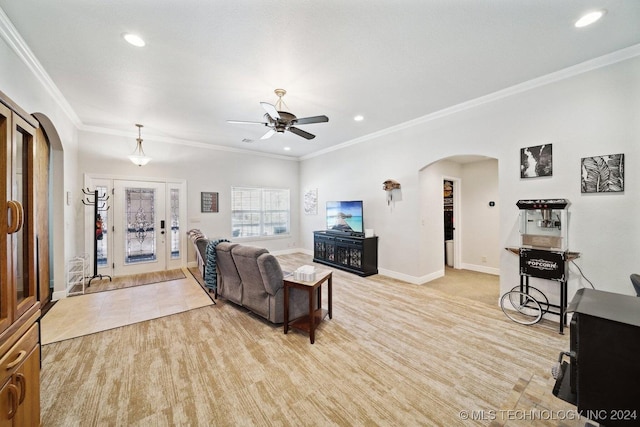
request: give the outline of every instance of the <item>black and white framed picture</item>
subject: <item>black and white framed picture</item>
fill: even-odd
[[[624,154],[613,154],[607,155],[581,158],[581,193],[587,193],[616,192],[620,192],[624,191]]]
[[[552,176],[553,169],[552,166],[552,144],[546,144],[521,149],[520,158],[520,162],[521,178],[530,178]]]

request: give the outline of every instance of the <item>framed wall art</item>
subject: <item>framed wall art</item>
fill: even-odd
[[[624,191],[624,154],[613,154],[609,155],[581,158],[581,193],[620,192]]]
[[[304,191],[304,211],[306,215],[317,215],[318,191],[317,189],[309,189]]]
[[[215,213],[219,212],[218,207],[218,192],[201,192],[201,213]]]
[[[520,154],[520,162],[521,178],[531,178],[551,176],[553,171],[552,162],[552,144],[546,144],[537,146],[522,148]]]

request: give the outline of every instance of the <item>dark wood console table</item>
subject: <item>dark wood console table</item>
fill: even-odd
[[[363,237],[353,236],[346,233],[333,233],[325,231],[314,231],[314,256],[313,261],[327,265],[362,276],[368,276],[378,273],[378,260],[377,249],[378,237]]]

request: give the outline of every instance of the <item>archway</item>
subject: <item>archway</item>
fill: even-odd
[[[52,202],[56,200],[64,200],[64,161],[62,141],[53,123],[45,114],[37,112],[32,114],[38,121],[48,148],[47,162],[48,166],[47,174],[48,182],[45,190],[49,203],[45,203],[49,211],[45,214],[48,219],[48,242],[47,249],[49,261],[49,279],[48,288],[53,290],[55,283],[62,284],[64,290],[65,276],[64,268],[55,269],[55,266],[65,266],[64,204]],[[53,300],[57,299],[52,292],[48,297]]]
[[[500,255],[499,235],[498,184],[498,159],[476,155],[459,155],[441,159],[426,166],[419,171],[421,216],[423,224],[420,240],[421,251],[430,259],[422,261],[431,277],[439,277],[445,275],[445,221],[444,180],[454,181],[455,186],[453,194],[455,233],[452,264],[454,268],[476,271],[498,275]]]

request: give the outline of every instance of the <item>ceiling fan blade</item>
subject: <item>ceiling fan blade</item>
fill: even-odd
[[[274,135],[276,132],[276,130],[275,129],[271,129],[259,139],[261,139],[262,140],[267,139]]]
[[[236,124],[256,124],[267,125],[267,123],[263,122],[247,121],[229,120],[227,120],[227,123]]]
[[[288,130],[297,135],[307,139],[309,140],[315,138],[315,135],[312,134],[295,127],[289,127]]]
[[[270,117],[274,120],[280,119],[280,116],[277,110],[273,105],[266,102],[260,102],[261,105]]]
[[[319,116],[317,116],[302,118],[298,118],[294,120],[293,119],[293,123],[298,124],[308,124],[319,123],[328,122],[329,120],[327,116],[323,115]]]

